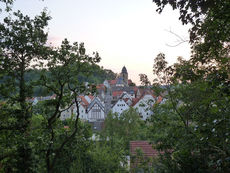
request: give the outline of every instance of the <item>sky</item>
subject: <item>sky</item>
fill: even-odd
[[[178,38],[168,31],[174,32],[184,39],[188,40],[188,30],[189,26],[183,26],[179,20],[179,11],[174,11],[168,6],[161,15],[156,12],[157,6],[150,0],[43,0],[15,0],[14,9],[18,9],[32,17],[40,13],[45,7],[52,18],[48,25],[49,35],[49,42],[56,46],[60,45],[61,41],[65,38],[72,42],[84,42],[88,54],[98,51],[102,59],[99,65],[112,70],[116,73],[120,73],[123,66],[126,66],[129,76],[136,84],[140,84],[139,78],[139,74],[144,73],[152,80],[153,76],[152,72],[153,68],[154,59],[160,52],[164,53],[169,64],[176,62],[177,57],[181,56],[187,59],[190,57],[190,45],[186,42],[175,47],[171,47],[178,43]]]

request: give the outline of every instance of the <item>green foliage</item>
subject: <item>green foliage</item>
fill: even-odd
[[[50,18],[45,11],[38,16],[32,19],[18,11],[6,17],[0,25],[0,33],[3,37],[0,42],[0,59],[1,63],[0,68],[0,96],[1,100],[0,111],[0,172],[91,172],[100,172],[116,170],[121,172],[125,169],[120,165],[120,155],[113,158],[110,154],[110,149],[106,146],[98,146],[96,151],[91,138],[92,134],[91,129],[87,124],[80,122],[79,117],[79,104],[77,98],[79,94],[89,94],[95,92],[95,85],[85,85],[86,81],[93,83],[102,82],[105,78],[109,79],[114,77],[114,73],[110,70],[104,70],[96,64],[100,61],[100,55],[96,52],[91,56],[86,54],[86,50],[83,43],[78,44],[77,42],[70,44],[66,38],[58,48],[46,47],[47,35],[45,28]],[[73,107],[75,105],[77,109],[77,117],[64,122],[59,119],[62,112]],[[31,104],[28,99],[35,95],[50,95],[55,94],[51,100],[42,101],[35,105]],[[99,149],[105,152],[98,152]]]
[[[93,135],[90,126],[87,124],[80,122],[78,124],[78,131],[75,136],[71,140],[71,142],[66,144],[63,149],[60,153],[57,159],[56,163],[53,168],[54,172],[70,172],[74,168],[80,172],[87,172],[83,170],[85,170],[87,165],[87,153],[91,150],[92,146],[92,142],[89,138]],[[46,172],[46,150],[45,150],[48,146],[49,142],[51,142],[49,138],[49,134],[46,129],[47,119],[43,116],[39,114],[33,115],[31,127],[33,130],[31,135],[33,138],[33,147],[35,151],[36,155],[35,160],[37,164],[36,171],[39,172]],[[75,130],[75,120],[71,119],[67,119],[69,120],[63,121],[58,120],[55,125],[57,125],[53,129],[55,133],[56,138],[52,141],[55,148],[64,141],[62,140],[66,138]],[[52,155],[55,156],[55,150],[52,150]]]
[[[205,82],[200,82],[187,85],[179,85],[176,87],[169,90],[170,91],[168,100],[165,104],[159,105],[154,108],[154,115],[151,120],[152,125],[150,129],[152,140],[158,150],[168,152],[160,159],[168,161],[163,164],[169,162],[167,169],[171,169],[172,165],[179,172],[211,172],[215,171],[224,172],[228,171],[229,165],[230,163],[228,154],[230,150],[229,145],[229,138],[228,134],[230,130],[228,126],[229,119],[228,117],[229,111],[228,107],[229,107],[228,97],[223,97],[221,91],[209,88]]]
[[[166,95],[167,101],[163,104],[158,105],[153,109],[154,115],[150,121],[151,126],[150,133],[155,147],[159,150],[164,152],[158,162],[156,162],[157,172],[229,172],[230,162],[229,154],[230,150],[229,137],[230,130],[228,125],[230,120],[229,117],[229,92],[229,76],[230,72],[229,65],[229,44],[230,38],[229,27],[230,22],[229,17],[230,1],[226,0],[222,1],[213,0],[213,1],[165,1],[153,0],[159,8],[160,13],[168,3],[175,9],[179,9],[180,13],[180,19],[183,24],[191,23],[192,26],[190,30],[190,42],[193,49],[191,60],[184,60],[178,57],[178,62],[171,66],[164,66],[166,60],[157,58],[154,65],[154,71],[157,77],[155,86],[166,85],[160,89],[162,94]]]
[[[218,1],[220,0],[208,0],[210,1],[202,0],[198,1],[188,0],[178,0],[180,1],[172,0],[152,0],[157,4],[158,8],[157,11],[161,13],[166,5],[171,5],[173,9],[179,9],[180,13],[179,19],[184,24],[190,23],[192,27],[189,31],[190,35],[190,42],[193,49],[193,58],[194,65],[198,66],[201,63],[210,66],[210,64],[226,65],[229,61],[228,57],[230,48],[229,47],[230,36],[229,29],[230,22],[229,17],[230,2],[227,0]]]
[[[169,84],[160,89],[162,93],[166,93],[165,98],[168,100],[163,104],[158,104],[153,108],[154,116],[151,117],[150,124],[150,137],[154,143],[154,147],[160,151],[164,151],[156,166],[159,172],[228,172],[230,163],[229,158],[230,145],[229,138],[230,129],[227,124],[230,122],[229,115],[229,88],[227,88],[226,78],[222,78],[218,73],[222,73],[223,69],[216,70],[212,71],[210,67],[201,66],[195,67],[192,64],[191,59],[187,61],[179,58],[177,63],[171,66],[162,68],[163,63],[154,63],[159,73],[155,74],[160,78],[157,81],[161,84]]]
[[[123,141],[123,146],[122,146],[126,151],[128,155],[129,151],[129,142],[133,140],[146,140],[146,127],[145,122],[141,120],[139,115],[136,111],[135,109],[131,108],[128,110],[123,112],[121,115],[109,113],[105,121],[105,127],[102,132],[101,136],[105,139],[103,140],[109,139],[109,142],[112,147],[114,143],[114,140],[119,139]]]
[[[4,10],[6,11],[10,11],[11,9],[11,5],[13,4],[14,0],[0,0],[0,3],[3,3],[5,6]],[[0,13],[1,13],[3,9],[2,10],[2,6],[0,9]]]
[[[6,141],[2,141],[3,150],[1,152],[1,163],[4,163],[3,170],[10,172],[33,172],[35,164],[33,159],[34,154],[31,143],[31,139],[29,133],[30,120],[32,115],[31,110],[31,105],[26,100],[26,98],[31,96],[32,86],[30,82],[26,83],[24,78],[26,69],[30,67],[31,63],[41,58],[46,51],[45,44],[48,36],[44,30],[46,27],[50,18],[45,12],[42,12],[40,16],[36,16],[33,20],[28,16],[24,15],[19,11],[9,16],[5,17],[0,25],[0,34],[2,38],[0,42],[0,59],[1,63],[0,68],[1,79],[0,92],[0,98],[2,99],[1,113],[0,135]]]
[[[110,173],[115,172],[127,172],[126,167],[121,165],[122,162],[124,166],[126,162],[126,160],[124,150],[121,146],[122,144],[120,140],[118,138],[116,142],[113,147],[108,144],[108,141],[95,141],[94,148],[90,151],[89,155],[90,157],[88,160],[87,172],[94,172],[99,173],[106,172]]]
[[[137,148],[135,152],[136,152],[136,154],[132,156],[131,157],[131,164],[134,166],[130,168],[131,170],[131,172],[136,172],[134,173],[143,172],[154,172],[154,169],[150,167],[150,165],[153,161],[153,158],[147,157],[145,157],[143,152],[141,148]]]
[[[151,83],[148,79],[147,75],[143,74],[139,74],[140,78],[140,79],[142,86],[149,86]]]
[[[83,72],[79,72],[76,77],[80,83],[86,82],[94,84],[98,84],[103,83],[103,81],[107,79],[108,80],[114,79],[116,76],[116,74],[110,70],[104,69],[98,65],[96,64],[89,65],[88,70],[91,72],[89,73],[91,74],[87,75]],[[45,73],[46,76],[50,76],[51,74],[51,72],[47,70],[48,71],[43,71],[39,69],[30,69],[26,71],[25,76],[25,81],[27,82],[31,82],[31,81],[35,82],[39,80],[42,73]],[[39,86],[34,86],[33,91],[33,96],[44,96],[51,95],[54,93],[47,93],[44,87],[45,86],[41,86],[37,85]]]
[[[52,48],[46,46],[47,36],[45,29],[50,18],[45,11],[38,16],[32,19],[18,11],[6,17],[0,25],[0,33],[3,37],[0,42],[0,59],[1,63],[0,68],[0,95],[1,101],[0,112],[0,147],[1,151],[0,156],[0,171],[5,172],[71,172],[69,171],[88,172],[88,158],[97,163],[94,156],[96,151],[93,151],[92,142],[90,138],[92,134],[89,126],[79,121],[79,104],[77,99],[78,95],[83,93],[87,94],[95,92],[95,86],[89,84],[87,87],[84,80],[78,80],[79,76],[85,79],[95,73],[102,73],[103,77],[108,77],[114,74],[108,70],[103,71],[100,67],[96,65],[100,60],[99,54],[96,52],[91,56],[87,54],[83,43],[76,43],[70,44],[66,38],[60,47]],[[33,93],[39,89],[44,94],[56,94],[52,99],[40,102],[34,107],[27,99],[32,97]],[[77,108],[77,118],[63,122],[59,120],[61,113],[67,109],[71,109],[74,104]],[[111,159],[112,164],[114,159]]]
[[[70,45],[66,38],[62,43],[60,48],[53,49],[47,59],[48,63],[44,64],[40,64],[42,68],[40,80],[38,82],[39,85],[44,87],[47,93],[52,93],[56,94],[54,99],[45,101],[40,108],[42,110],[36,109],[39,113],[43,115],[46,120],[46,129],[43,133],[47,136],[47,146],[43,150],[45,151],[46,165],[46,170],[49,172],[53,172],[69,170],[70,165],[66,163],[61,165],[59,162],[59,159],[62,155],[64,158],[63,151],[67,153],[71,152],[71,149],[75,150],[76,148],[70,148],[74,141],[75,136],[80,133],[79,114],[79,104],[77,98],[82,93],[88,94],[95,91],[95,86],[87,86],[82,82],[78,80],[76,76],[81,72],[87,76],[91,74],[89,67],[100,61],[99,53],[95,53],[93,57],[85,54],[84,44],[72,43],[74,44]],[[59,135],[58,129],[62,128],[58,123],[60,117],[62,112],[73,107],[74,104],[77,109],[77,116],[73,123],[72,128],[69,127],[70,131],[66,134],[63,130]],[[86,146],[86,148],[81,151],[87,150],[87,141],[85,136],[81,136],[75,143],[80,145],[80,147]],[[82,154],[75,153],[76,156],[66,155],[65,155],[68,159],[72,160],[76,157]],[[56,164],[63,168],[56,168]],[[81,139],[83,144],[81,145]],[[66,161],[66,162],[70,163],[70,161]],[[61,162],[65,162],[64,160]]]

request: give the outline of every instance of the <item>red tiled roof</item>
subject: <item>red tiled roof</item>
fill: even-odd
[[[64,129],[69,129],[69,126],[64,126]]]
[[[110,80],[108,81],[110,85],[115,85],[117,82],[117,80]]]
[[[89,105],[88,101],[86,100],[84,96],[79,96],[81,100],[80,104],[83,106],[85,106],[85,107]]]
[[[124,91],[113,91],[112,94],[113,97],[121,96]]]
[[[144,156],[147,157],[153,157],[158,156],[158,151],[152,148],[152,147],[151,143],[150,145],[148,141],[130,141],[130,151],[132,155],[135,155],[136,154],[136,150],[139,149],[141,149],[143,153]]]
[[[143,163],[143,161],[148,161],[148,165],[151,166],[153,166],[152,165],[151,161],[145,160],[148,158],[153,158],[158,156],[159,154],[159,153],[157,150],[153,149],[151,143],[150,145],[148,141],[130,141],[130,146],[131,160],[130,169],[131,167],[131,172],[133,172],[132,169],[135,168],[139,167],[139,164]],[[136,158],[132,156],[137,156],[137,150],[141,150],[143,154],[143,158]],[[163,153],[164,152],[160,152],[162,155]]]
[[[157,100],[157,104],[158,103],[162,102],[163,98],[162,96],[159,96]]]
[[[132,105],[130,106],[134,106],[141,98],[133,98],[132,101]]]
[[[87,96],[92,100],[94,99],[94,96],[90,95]]]
[[[153,91],[149,89],[139,89],[139,90],[141,94],[139,98],[141,99],[142,98],[146,95],[150,95],[154,98],[156,98],[156,96],[155,96]]]
[[[152,93],[148,91],[144,93],[138,98],[133,98],[132,101],[132,106],[131,104],[132,107],[136,105],[142,98],[144,98],[145,95],[150,95],[154,98],[156,98],[156,96]],[[156,103],[160,103],[163,99],[162,95],[161,97],[160,95],[157,99]]]
[[[104,84],[100,84],[95,87],[98,89],[105,90],[105,85]]]

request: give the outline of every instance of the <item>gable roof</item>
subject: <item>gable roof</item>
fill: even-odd
[[[128,100],[131,100],[129,98],[125,98],[123,99],[126,104]]]
[[[92,100],[94,99],[94,96],[90,95],[87,96]]]
[[[132,105],[132,107],[136,105],[136,103],[141,99],[139,98],[133,98],[132,101],[131,107]]]
[[[123,101],[129,108],[129,106],[124,99],[119,99],[112,105],[112,109],[118,102],[122,102]]]
[[[105,91],[106,90],[106,86],[104,84],[100,84],[95,87],[99,90],[104,90]]]
[[[118,91],[113,91],[112,94],[113,97],[120,97],[124,91],[122,90]]]
[[[83,107],[87,107],[89,104],[85,97],[83,96],[79,96],[80,100],[81,99],[80,103]]]
[[[126,91],[122,91],[124,92],[120,95],[120,98],[122,98],[126,95],[129,97],[128,93]]]
[[[151,95],[154,99],[155,98],[157,97],[152,93],[154,92],[148,89],[141,89],[140,91],[140,89],[138,90],[142,93],[141,96],[136,99],[133,99],[132,107],[133,106],[134,106],[142,99],[147,95]]]
[[[104,107],[101,102],[97,97],[95,97],[92,102],[88,105],[87,112],[89,112],[96,103],[99,107],[100,107],[103,112],[105,112]]]
[[[142,151],[144,156],[147,157],[153,157],[158,156],[158,151],[154,149],[153,148],[151,144],[147,141],[130,141],[130,151],[132,155],[135,155],[136,154],[136,150],[139,149],[143,150]]]

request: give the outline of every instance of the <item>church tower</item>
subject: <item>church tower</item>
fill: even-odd
[[[124,85],[127,86],[128,86],[128,73],[126,68],[125,65],[122,69],[121,74],[122,79],[123,77]]]

